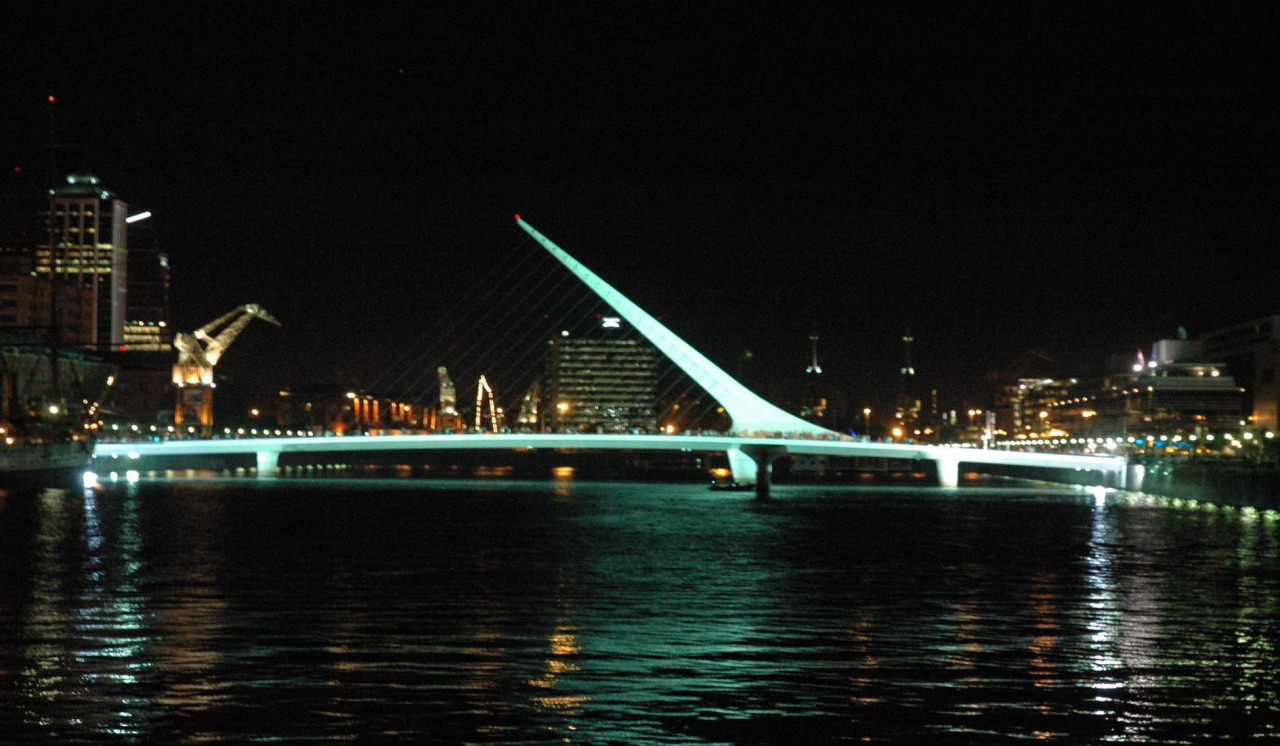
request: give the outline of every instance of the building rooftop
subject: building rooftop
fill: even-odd
[[[66,178],[66,183],[54,187],[51,191],[55,197],[73,197],[78,196],[91,197],[105,200],[115,198],[116,194],[101,186],[99,178],[90,174],[69,174]]]

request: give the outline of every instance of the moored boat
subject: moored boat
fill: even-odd
[[[79,482],[91,464],[100,398],[113,381],[113,368],[94,356],[79,352],[60,351],[30,337],[5,334],[0,345],[0,487],[73,484]]]
[[[7,439],[0,447],[0,483],[6,487],[15,486],[55,485],[80,483],[91,464],[93,443],[88,440],[76,440],[47,442]]]

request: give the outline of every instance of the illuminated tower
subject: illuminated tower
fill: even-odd
[[[437,375],[439,387],[439,396],[436,427],[442,430],[462,430],[462,416],[457,407],[456,387],[450,377],[446,366],[438,366]]]

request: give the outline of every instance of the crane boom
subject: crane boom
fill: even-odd
[[[243,312],[244,305],[228,312],[206,324],[193,332],[194,336],[200,339],[207,337],[211,331],[219,327],[232,318]]]
[[[231,343],[253,318],[259,318],[280,327],[281,323],[257,304],[246,304],[233,313],[239,312],[243,314],[214,337],[205,348],[205,353],[211,365],[215,365],[222,354]]]
[[[219,317],[190,333],[181,332],[175,335],[173,345],[178,351],[178,359],[172,369],[172,381],[178,388],[178,396],[174,414],[174,424],[180,424],[191,417],[197,418],[206,436],[211,434],[213,421],[212,396],[214,384],[213,369],[230,345],[252,319],[258,318],[278,326],[280,322],[258,304],[245,304]]]
[[[259,318],[280,327],[279,321],[258,304],[245,304],[215,319],[191,333],[176,333],[173,344],[180,352],[173,371],[173,382],[179,386],[192,385],[210,385],[213,381],[213,368],[232,342],[252,319]],[[213,337],[209,335],[231,319],[235,319]]]

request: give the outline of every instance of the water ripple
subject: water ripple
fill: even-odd
[[[859,739],[875,742],[990,743],[1030,739],[1061,743],[1273,739],[1280,716],[1280,524],[1251,511],[1194,509],[1118,495],[1100,498],[1068,490],[1009,493],[787,489],[768,505],[691,486],[607,484],[416,485],[350,482],[143,482],[94,493],[9,497],[0,522],[0,732],[17,741],[392,740],[485,743],[820,743]]]

